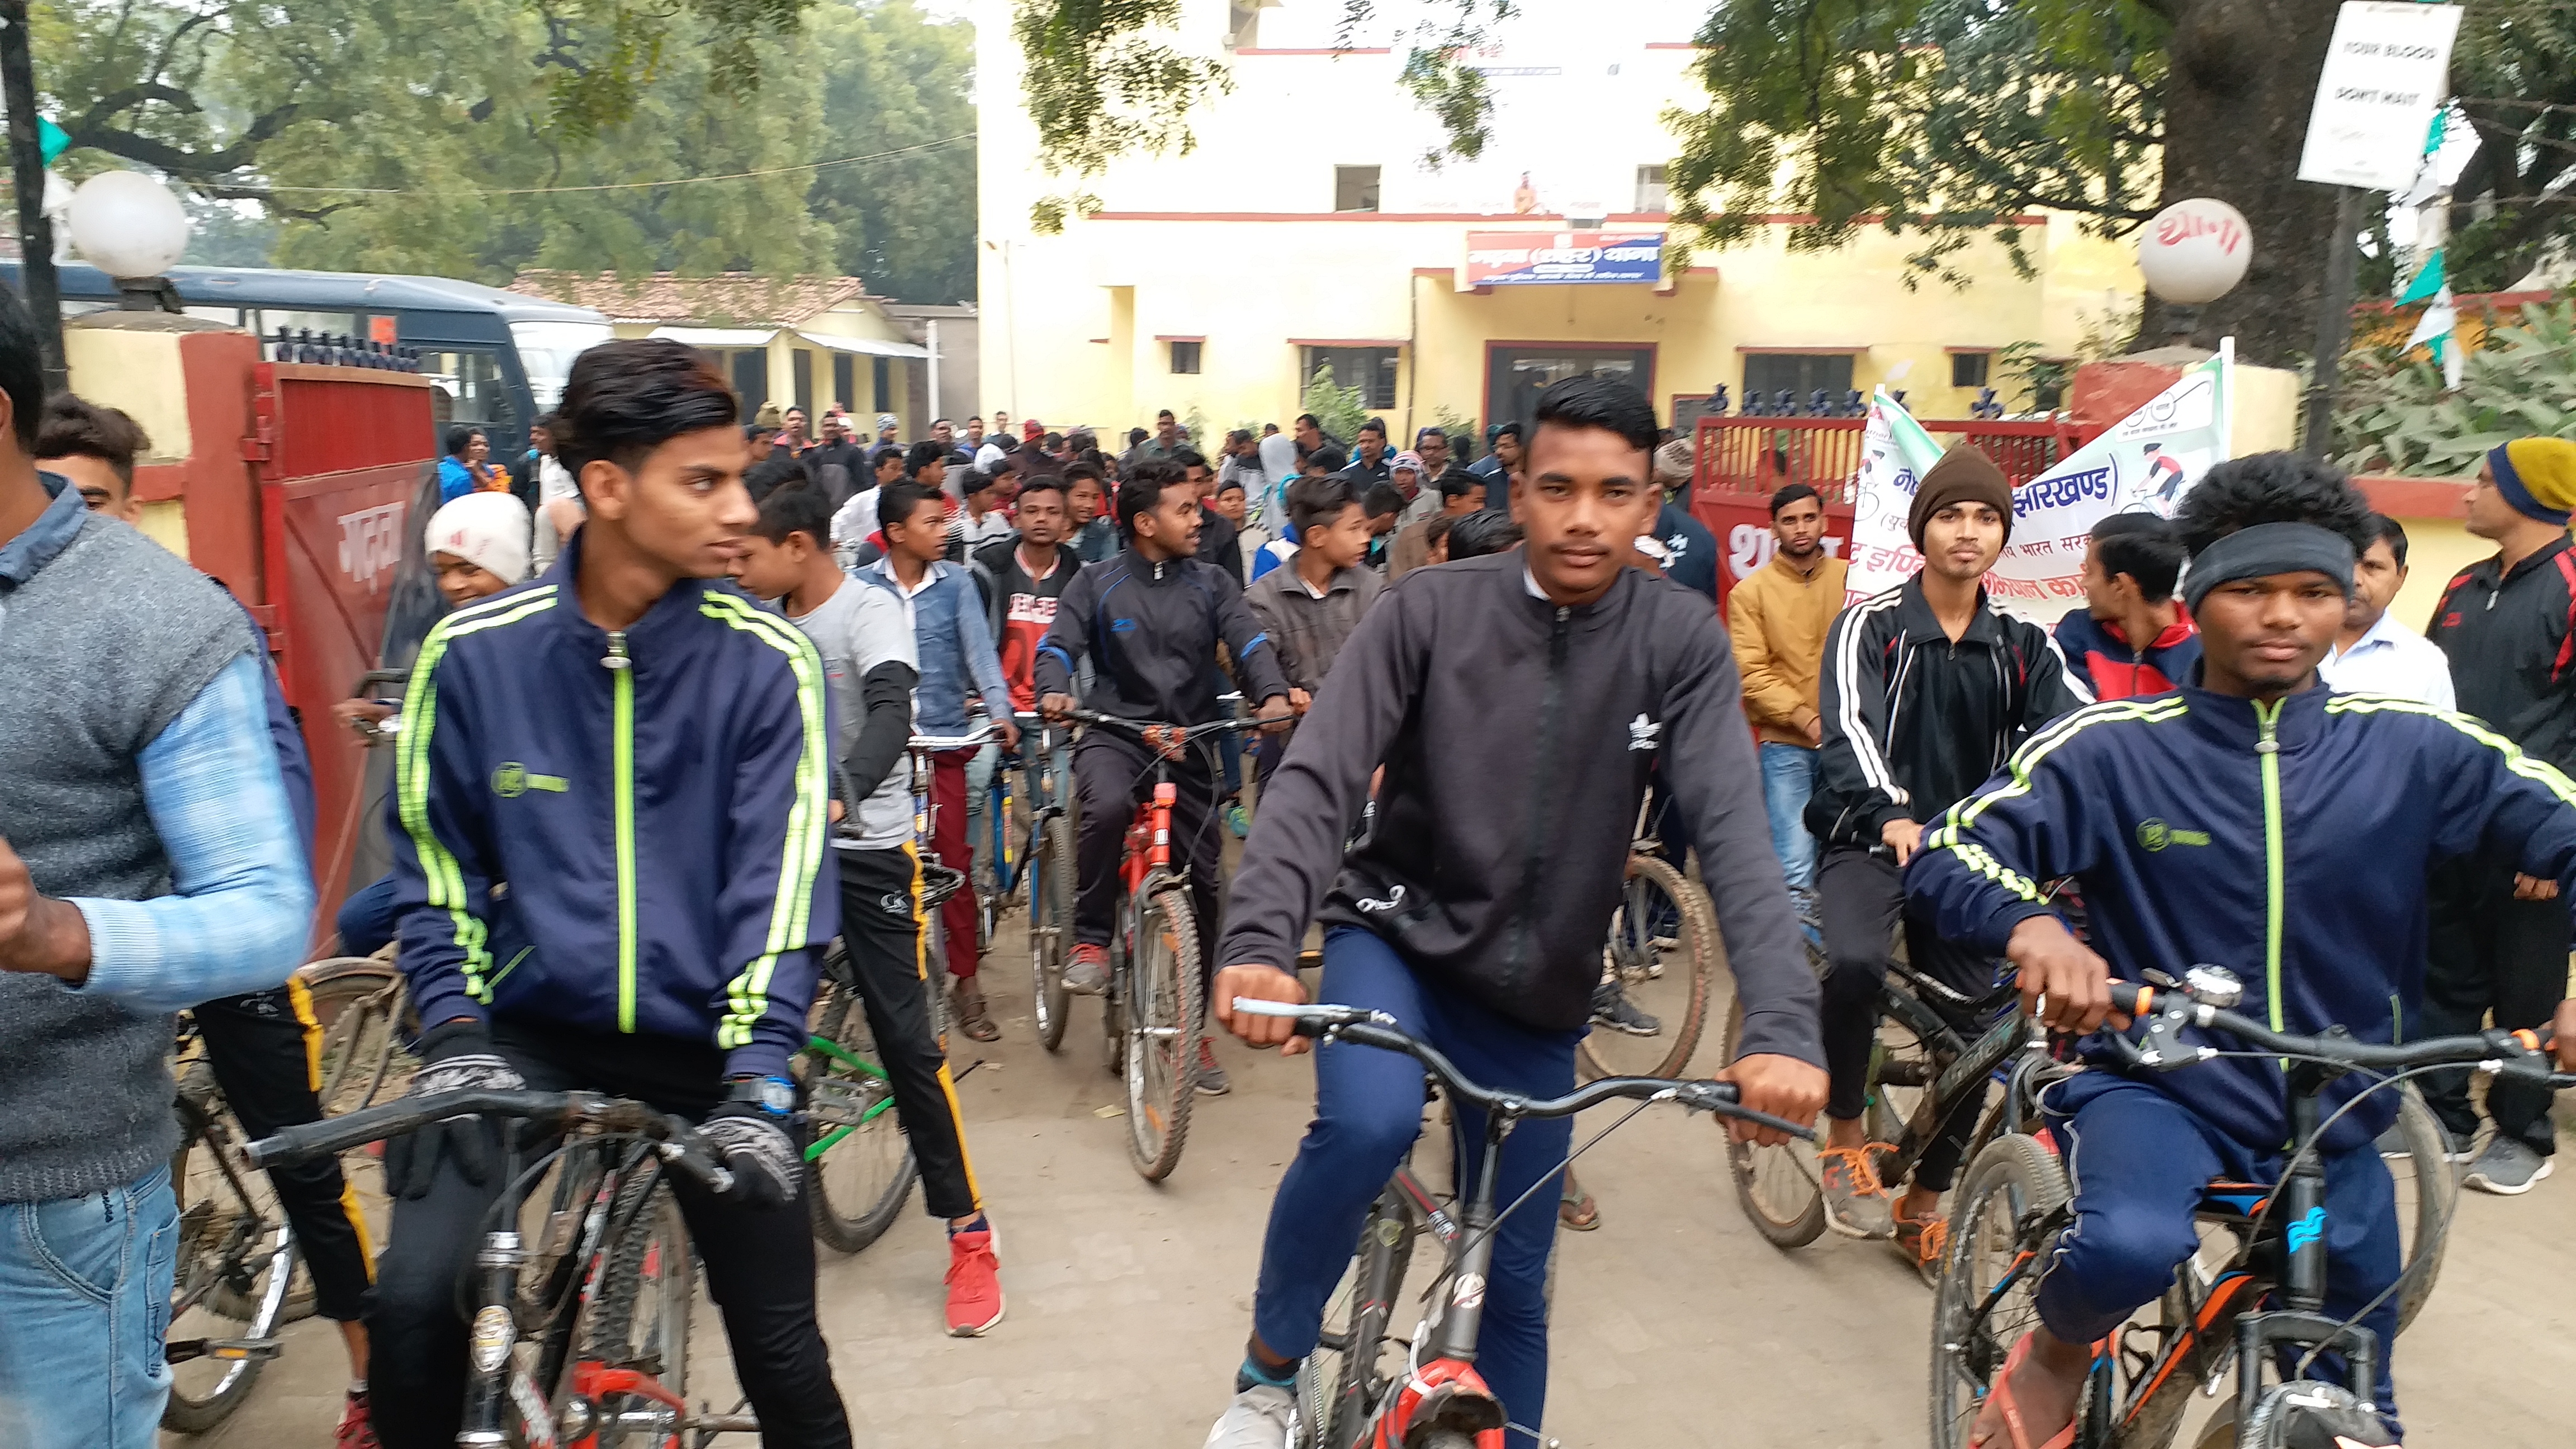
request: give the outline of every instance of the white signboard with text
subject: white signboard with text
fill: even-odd
[[[2463,10],[2457,5],[2416,3],[2412,0],[2349,0],[2341,6],[2319,83],[2297,175],[2300,180],[2399,193],[2411,188],[2423,162],[2425,137],[2435,111],[2447,100],[2447,67]]]

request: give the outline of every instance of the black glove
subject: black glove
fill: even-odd
[[[500,1125],[478,1116],[461,1116],[440,1121],[386,1143],[384,1166],[387,1194],[418,1201],[430,1191],[442,1153],[450,1159],[467,1182],[477,1187],[486,1186],[501,1155]],[[406,1094],[418,1098],[460,1090],[523,1091],[525,1080],[495,1050],[485,1025],[469,1019],[446,1022],[423,1034],[415,1050],[423,1062]]]
[[[727,1102],[716,1107],[702,1123],[699,1132],[735,1177],[729,1196],[755,1208],[781,1208],[793,1202],[802,1172],[802,1156],[792,1131],[791,1119],[771,1113],[750,1102]]]

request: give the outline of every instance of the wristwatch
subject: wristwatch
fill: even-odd
[[[755,1106],[767,1115],[783,1118],[793,1113],[796,1101],[796,1085],[794,1080],[781,1076],[735,1078],[731,1083],[727,1101]]]

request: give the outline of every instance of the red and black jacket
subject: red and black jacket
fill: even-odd
[[[1931,822],[1986,781],[2032,731],[2092,700],[2081,678],[2070,672],[2050,635],[2035,624],[1995,613],[1981,593],[1977,610],[1960,640],[1951,641],[1926,603],[1918,577],[1846,609],[1832,624],[1820,673],[1822,741],[1816,787],[1804,814],[1807,827],[1822,843],[1877,847],[1885,824],[1896,819]]]
[[[2460,712],[2478,717],[2530,754],[2564,770],[2576,770],[2576,555],[2563,537],[2521,561],[2508,576],[2501,576],[2499,557],[2490,557],[2457,574],[2447,586],[2426,635],[2448,656]]]
[[[2181,685],[2200,658],[2201,646],[2195,625],[2177,605],[2178,619],[2142,649],[2131,645],[2118,623],[2098,620],[2079,607],[2062,617],[2052,634],[2072,671],[2086,682],[2096,700],[2111,700],[2163,693]]]

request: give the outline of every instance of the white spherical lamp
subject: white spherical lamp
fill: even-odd
[[[116,170],[94,175],[79,185],[71,200],[69,220],[72,242],[80,257],[116,279],[152,278],[178,262],[185,250],[191,227],[179,199],[166,187],[139,172]]]
[[[2245,277],[2252,256],[2252,237],[2244,217],[2232,205],[2210,198],[2193,198],[2170,205],[2149,222],[2139,240],[2139,264],[2148,291],[2169,304],[2196,307],[2217,300],[2235,287]]]

